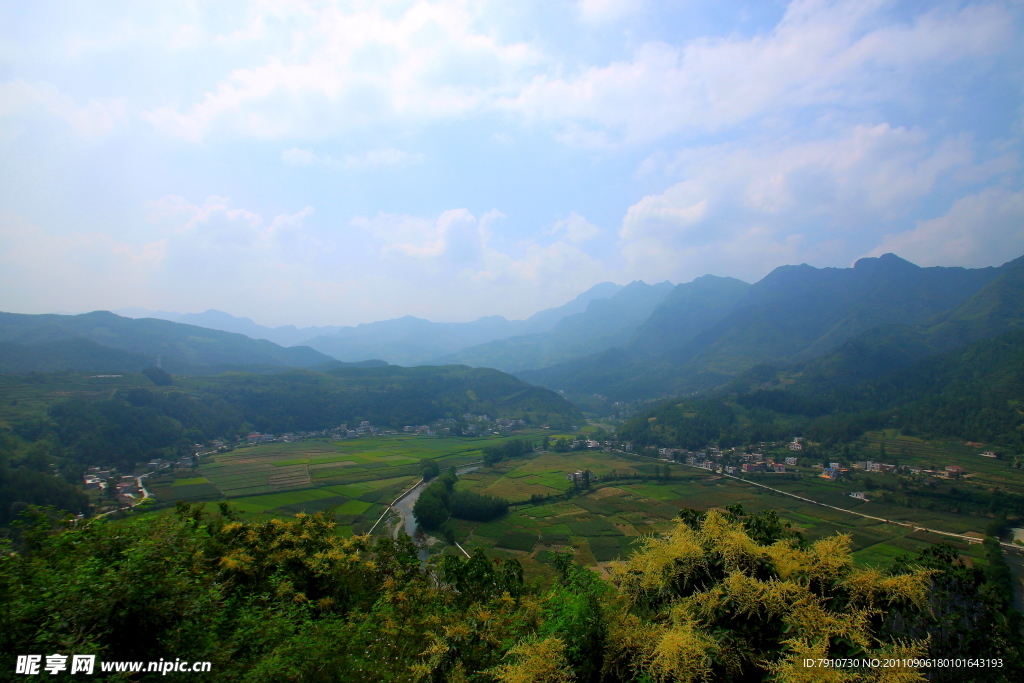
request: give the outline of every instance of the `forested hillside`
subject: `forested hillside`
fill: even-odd
[[[518,335],[540,334],[549,331],[563,318],[584,312],[590,302],[610,297],[622,288],[608,281],[593,286],[564,305],[539,311],[525,320],[510,320],[498,315],[486,316],[470,322],[435,322],[411,316],[334,329],[330,333],[308,338],[304,343],[335,358],[346,361],[356,361],[368,358],[381,358],[393,364],[406,365],[463,363],[464,359],[446,356],[462,349]]]
[[[681,296],[669,296],[629,343],[593,356],[518,374],[529,382],[565,391],[574,398],[597,394],[621,401],[691,393],[722,386],[755,367],[767,364],[812,376],[819,376],[819,384],[847,384],[878,376],[936,353],[1019,326],[1024,319],[1024,260],[1013,261],[995,269],[920,268],[889,253],[881,257],[861,259],[850,269],[817,269],[806,265],[780,267],[736,297],[736,292]]]
[[[516,336],[466,348],[436,360],[445,363],[462,363],[478,367],[493,367],[508,372],[545,367],[568,359],[583,357],[626,342],[673,288],[668,281],[652,285],[636,280],[608,297],[589,301],[585,311],[564,317],[549,331],[535,334]]]
[[[555,556],[560,577],[548,590],[525,582],[519,560],[447,555],[435,566],[422,567],[411,539],[339,538],[329,517],[320,513],[287,521],[240,521],[226,504],[217,515],[183,504],[175,514],[127,526],[96,523],[62,529],[43,514],[19,539],[18,551],[0,561],[0,579],[6,606],[0,613],[5,672],[13,672],[15,653],[89,651],[99,660],[175,660],[211,662],[210,675],[219,681],[435,681],[583,683],[645,681],[820,681],[822,670],[804,663],[822,658],[897,659],[879,680],[923,681],[913,659],[966,657],[1002,660],[984,668],[931,669],[937,681],[1016,681],[1022,675],[1019,625],[996,564],[989,573],[967,567],[941,547],[882,572],[853,565],[846,535],[806,543],[770,513],[748,515],[736,505],[722,512],[685,511],[666,538],[647,538],[634,556],[614,569],[609,583],[574,563],[570,555]],[[141,673],[131,680],[196,681],[195,673]]]
[[[146,375],[95,377],[73,373],[14,375],[0,377],[5,400],[0,412],[3,419],[0,484],[0,526],[11,520],[13,503],[55,505],[63,509],[85,512],[84,496],[70,484],[80,482],[86,466],[114,466],[126,472],[154,458],[176,458],[193,453],[193,444],[220,438],[232,441],[254,430],[274,434],[335,429],[343,423],[354,427],[365,419],[381,429],[399,429],[450,417],[459,425],[465,412],[561,425],[583,421],[578,409],[551,391],[531,386],[496,370],[459,366],[404,368],[387,366],[375,368],[342,367],[322,372],[294,370],[277,374],[229,373],[209,377],[175,378],[170,386],[159,386]]]
[[[803,432],[829,444],[850,440],[871,429],[894,428],[908,434],[936,435],[996,444],[1014,451],[1024,451],[1024,414],[1020,409],[1020,397],[1024,395],[1024,331],[1014,331],[955,350],[923,359],[908,367],[853,385],[819,389],[817,384],[780,383],[776,369],[763,366],[750,371],[715,397],[701,400],[673,400],[629,420],[620,432],[622,436],[643,443],[694,447],[717,440],[728,445],[778,439]],[[731,404],[751,413],[741,424]]]
[[[80,315],[31,315],[0,313],[0,342],[6,343],[0,349],[0,368],[7,372],[58,369],[91,369],[105,361],[109,364],[103,370],[126,370],[134,368],[142,356],[152,364],[158,357],[168,362],[168,368],[227,365],[257,365],[287,367],[306,367],[330,361],[331,357],[307,347],[282,347],[265,340],[256,340],[242,335],[156,319],[130,319],[104,310]],[[118,354],[96,349],[79,339],[107,349],[115,349],[126,353]],[[54,368],[54,364],[62,361],[68,364]]]

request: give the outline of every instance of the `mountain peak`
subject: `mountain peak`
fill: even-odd
[[[886,253],[876,257],[868,257],[862,258],[856,261],[853,267],[856,270],[869,270],[901,268],[909,268],[917,270],[921,268],[920,267],[892,253]]]

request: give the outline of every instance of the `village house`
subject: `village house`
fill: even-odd
[[[571,482],[576,485],[581,485],[585,483],[585,474],[582,470],[578,470],[574,472],[567,473],[567,479]]]
[[[964,468],[959,466],[954,465],[950,465],[945,467],[947,477],[954,477],[962,475],[966,472]]]
[[[797,465],[798,459],[795,457],[790,456],[785,458],[785,463],[786,465],[795,466]]]
[[[835,481],[839,477],[840,473],[837,469],[829,468],[825,468],[820,476],[830,481]]]
[[[869,499],[866,498],[865,492],[852,492],[848,495],[853,498],[865,501],[865,502],[869,502]]]

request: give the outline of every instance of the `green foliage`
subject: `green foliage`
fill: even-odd
[[[520,457],[533,451],[533,447],[532,443],[520,439],[516,439],[497,446],[489,446],[482,449],[484,464],[489,467],[508,459]]]
[[[434,459],[424,458],[420,460],[420,466],[422,474],[422,478],[427,481],[428,481],[436,477],[440,474],[440,469],[437,463]]]
[[[237,365],[306,366],[329,362],[331,358],[308,347],[283,347],[268,341],[249,338],[243,335],[151,318],[130,319],[103,310],[79,315],[31,315],[0,313],[0,342],[13,342],[30,352],[42,350],[50,353],[33,355],[23,352],[16,356],[23,370],[78,368],[89,370],[136,371],[151,365],[157,356],[162,356],[165,366],[175,372],[180,368],[193,370],[195,366]],[[55,352],[66,363],[55,368],[51,357]],[[24,344],[24,340],[47,340],[44,344]],[[37,365],[26,367],[26,361],[35,361]]]
[[[527,552],[531,551],[537,540],[537,535],[535,532],[519,531],[512,530],[503,534],[496,540],[496,546],[513,550],[517,550]]]
[[[439,529],[451,515],[451,497],[456,477],[453,471],[447,471],[423,490],[413,507],[413,514],[418,524],[427,531]]]
[[[95,653],[100,661],[173,659],[211,661],[217,680],[232,682],[281,681],[464,682],[705,680],[718,681],[815,680],[799,667],[803,657],[877,656],[1004,657],[1006,669],[937,671],[969,680],[1011,681],[1019,677],[1010,612],[992,591],[998,573],[967,568],[941,549],[886,574],[853,566],[845,536],[801,545],[769,515],[749,515],[737,507],[724,514],[691,512],[664,538],[646,537],[630,560],[613,571],[614,585],[574,563],[571,555],[546,554],[560,576],[548,591],[526,581],[518,560],[492,561],[478,547],[471,557],[444,555],[435,571],[422,566],[411,538],[340,538],[330,516],[299,514],[294,520],[244,521],[225,503],[212,515],[201,506],[181,504],[173,514],[136,519],[130,524],[95,521],[75,526],[48,511],[32,509],[21,524],[16,546],[7,545],[0,554],[0,642],[3,671],[12,672],[15,653]],[[193,674],[143,674],[131,678],[140,681],[191,681]],[[916,671],[902,668],[899,680],[921,680]]]
[[[335,429],[340,424],[366,419],[384,428],[460,415],[467,410],[519,417],[540,407],[553,414],[576,418],[579,411],[555,393],[526,385],[513,377],[491,370],[460,367],[382,368],[339,367],[325,372],[294,371],[271,375],[231,373],[208,377],[179,378],[174,386],[139,385],[139,376],[115,380],[117,389],[99,394],[93,388],[94,381],[69,372],[11,378],[7,386],[43,383],[47,388],[35,391],[45,405],[12,421],[16,433],[26,442],[52,441],[49,454],[36,470],[46,470],[52,464],[116,466],[130,472],[136,463],[158,457],[174,458],[191,452],[192,444],[220,438],[231,440],[252,430],[274,433]],[[81,473],[73,468],[64,474],[69,481],[78,480]],[[77,390],[71,399],[60,398],[71,385]],[[423,464],[432,473],[432,465]]]
[[[142,370],[142,373],[148,377],[152,381],[154,385],[161,386],[170,386],[173,384],[173,380],[172,376],[161,368],[155,367],[149,367]]]
[[[737,438],[735,413],[720,401],[708,400],[669,401],[656,408],[633,417],[626,421],[619,430],[620,439],[631,441],[638,446],[669,446],[693,449],[702,448],[712,442],[727,442]]]
[[[451,515],[460,519],[484,522],[495,520],[507,514],[509,505],[508,501],[502,498],[484,495],[471,491],[455,491],[452,495],[450,501]]]
[[[1000,658],[1005,661],[1001,670],[936,669],[931,672],[931,680],[942,683],[1001,681],[1016,681],[1024,677],[1024,641],[1020,614],[1012,609],[1012,585],[1008,584],[1008,570],[998,545],[992,538],[986,541],[986,558],[990,562],[986,570],[969,566],[962,561],[954,547],[944,543],[926,549],[915,557],[900,556],[888,571],[897,577],[922,568],[930,573],[927,611],[914,614],[891,614],[883,627],[897,633],[928,639],[928,656],[950,658],[963,657]]]
[[[607,608],[603,600],[610,592],[609,586],[597,578],[594,573],[574,563],[572,555],[557,553],[552,561],[561,576],[560,580],[549,593],[544,603],[544,624],[540,631],[542,635],[557,635],[565,644],[565,656],[575,675],[575,679],[581,683],[600,680],[604,663],[602,654],[605,650],[607,637]]]

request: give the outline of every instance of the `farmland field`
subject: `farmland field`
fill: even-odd
[[[625,557],[647,536],[668,530],[683,507],[706,509],[740,503],[749,513],[772,509],[811,541],[839,532],[850,535],[857,563],[887,565],[898,555],[912,553],[940,541],[941,537],[815,505],[703,470],[672,463],[667,478],[651,459],[631,454],[593,450],[562,453],[541,452],[479,468],[460,477],[456,488],[508,499],[513,507],[505,517],[488,523],[452,520],[454,537],[468,553],[478,546],[494,557],[517,557],[529,577],[550,580],[555,575],[551,562],[555,552],[573,552],[577,560],[604,570],[610,561]],[[228,499],[245,517],[266,518],[332,510],[342,534],[365,533],[387,509],[387,505],[419,479],[419,459],[434,457],[442,468],[481,461],[481,448],[518,436],[539,440],[539,432],[505,437],[463,439],[396,436],[344,441],[319,440],[255,446],[204,459],[196,476],[152,488],[160,501]],[[962,515],[910,509],[849,498],[853,483],[824,481],[809,471],[799,478],[770,480],[769,486],[842,508],[959,533],[983,530],[984,520]],[[597,478],[589,491],[576,492],[567,474],[587,469]],[[962,554],[975,560],[982,558],[979,545],[955,542]],[[452,546],[437,542],[431,552],[460,552]],[[376,533],[387,533],[391,526],[379,524]]]
[[[202,458],[196,476],[174,480],[161,477],[150,484],[150,492],[161,503],[227,500],[246,517],[266,518],[332,510],[343,534],[363,533],[372,525],[395,497],[412,486],[420,477],[419,460],[432,457],[443,468],[479,461],[482,447],[499,444],[514,438],[529,438],[533,432],[523,432],[511,436],[462,439],[400,435],[339,441],[327,439],[305,440],[297,442],[264,444],[239,448],[234,451]]]
[[[502,519],[487,523],[456,521],[456,538],[469,553],[477,546],[498,557],[518,557],[529,576],[551,576],[551,560],[556,552],[573,551],[578,561],[604,568],[609,561],[626,557],[645,535],[661,533],[671,527],[681,507],[705,509],[739,503],[749,512],[773,510],[811,541],[837,533],[849,534],[858,564],[888,565],[900,554],[914,553],[941,541],[951,542],[970,561],[982,560],[981,546],[857,516],[804,502],[700,469],[673,464],[670,478],[655,477],[650,459],[627,454],[592,451],[561,454],[545,453],[483,469],[459,480],[457,488],[505,497],[517,505]],[[922,525],[958,533],[983,530],[985,519],[889,506],[849,498],[850,485],[807,476],[799,479],[773,481],[770,485],[828,504],[890,519],[916,521]],[[587,493],[565,496],[568,486],[555,487],[556,480],[570,484],[567,473],[587,468],[600,478]],[[529,499],[539,493],[543,499]]]

